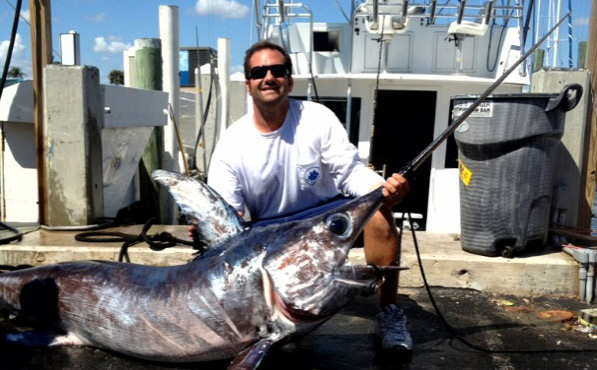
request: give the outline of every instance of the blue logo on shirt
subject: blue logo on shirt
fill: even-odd
[[[314,185],[318,180],[321,176],[321,172],[319,168],[317,167],[310,167],[305,173],[305,181],[310,185]]]

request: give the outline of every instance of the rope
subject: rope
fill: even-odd
[[[117,242],[122,242],[118,258],[118,262],[131,262],[128,252],[128,248],[133,245],[143,242],[147,243],[152,251],[161,251],[167,248],[171,248],[179,244],[194,246],[193,242],[176,238],[171,234],[167,232],[162,232],[148,237],[147,233],[156,220],[155,216],[146,222],[141,230],[140,234],[128,234],[119,232],[101,231],[84,232],[75,235],[75,240],[83,242],[98,242],[102,243]],[[199,249],[198,253],[201,254],[203,251]]]

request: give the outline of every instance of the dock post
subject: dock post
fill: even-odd
[[[179,108],[180,91],[179,68],[179,12],[178,6],[166,5],[159,5],[159,28],[162,45],[161,53],[163,62],[163,90],[169,94],[168,102],[171,109],[168,115],[168,124],[164,130],[164,145],[165,149],[163,161],[164,169],[179,172],[181,168],[187,168],[184,164],[181,167],[181,156],[178,151],[185,149],[178,146],[176,129],[181,127]],[[164,210],[165,219],[168,224],[172,224],[176,219],[177,208],[172,198],[168,197],[166,200],[166,207]]]
[[[218,82],[221,94],[220,101],[221,112],[220,119],[218,123],[219,127],[217,131],[217,138],[219,139],[230,123],[230,107],[229,98],[230,76],[230,59],[231,51],[230,40],[227,38],[218,38]]]
[[[151,135],[147,146],[142,158],[139,169],[141,201],[148,216],[154,216],[158,217],[160,223],[165,223],[164,214],[165,200],[166,194],[151,180],[151,174],[154,170],[163,168],[164,138],[163,127],[156,127]],[[142,39],[136,39],[134,43],[135,51],[135,87],[140,89],[155,90],[162,90],[162,71],[161,40],[154,38],[144,38]]]
[[[44,171],[45,163],[43,163],[43,143],[44,139],[43,128],[44,117],[43,94],[43,70],[45,66],[52,63],[51,8],[50,0],[29,0],[31,39],[32,72],[33,82],[34,108],[34,122],[37,170],[39,213],[39,222],[42,226],[47,224],[46,212],[47,202],[47,189],[43,188],[46,182],[46,175]]]
[[[96,67],[84,66],[71,66],[49,65],[44,68],[43,83],[45,113],[43,129],[44,133],[43,149],[45,181],[42,185],[47,190],[46,223],[50,227],[73,226],[83,226],[96,223],[98,218],[103,217],[103,205],[102,150],[100,130],[104,124],[103,98],[99,81],[99,71]]]

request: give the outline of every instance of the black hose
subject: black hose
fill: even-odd
[[[21,264],[23,265],[12,266],[14,265],[0,265],[0,272],[6,271],[8,272],[20,270],[34,267],[34,266],[26,264]]]
[[[194,246],[193,241],[178,239],[168,232],[164,232],[150,236],[146,234],[157,219],[153,217],[146,222],[143,227],[140,234],[128,234],[119,232],[103,231],[96,231],[80,233],[75,236],[75,240],[83,242],[99,242],[103,243],[116,242],[123,242],[120,249],[118,260],[120,262],[131,262],[130,258],[128,254],[128,248],[133,245],[137,244],[141,242],[146,242],[153,251],[160,251],[180,244]],[[199,250],[200,255],[203,251]]]
[[[544,349],[546,350],[528,349],[512,350],[485,348],[471,343],[462,337],[446,320],[438,306],[433,295],[424,270],[417,239],[415,231],[410,213],[404,213],[408,218],[418,263],[425,289],[429,298],[431,304],[437,316],[453,338],[457,340],[466,346],[475,350],[487,353],[518,354],[556,353],[572,353],[593,352],[597,352],[597,348],[565,349]],[[400,230],[399,237],[401,240],[402,234],[401,227]]]
[[[18,240],[16,241],[21,241],[23,236],[23,233],[17,229],[9,225],[0,222],[0,229],[4,229],[9,231],[13,233],[14,235],[9,237],[0,239],[0,245],[7,244],[13,241]]]
[[[15,12],[9,45],[5,62],[2,75],[0,79],[0,100],[2,95],[5,84],[11,60],[18,27],[21,5],[22,0],[18,0],[15,8]]]

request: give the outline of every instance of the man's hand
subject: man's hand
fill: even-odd
[[[409,191],[409,184],[407,180],[401,175],[395,173],[391,177],[387,178],[386,182],[382,184],[383,188],[382,192],[384,196],[384,204],[389,207],[391,207],[401,202]]]
[[[194,242],[195,238],[195,233],[197,229],[197,225],[193,224],[190,224],[188,227],[188,234],[189,238],[191,238]]]

